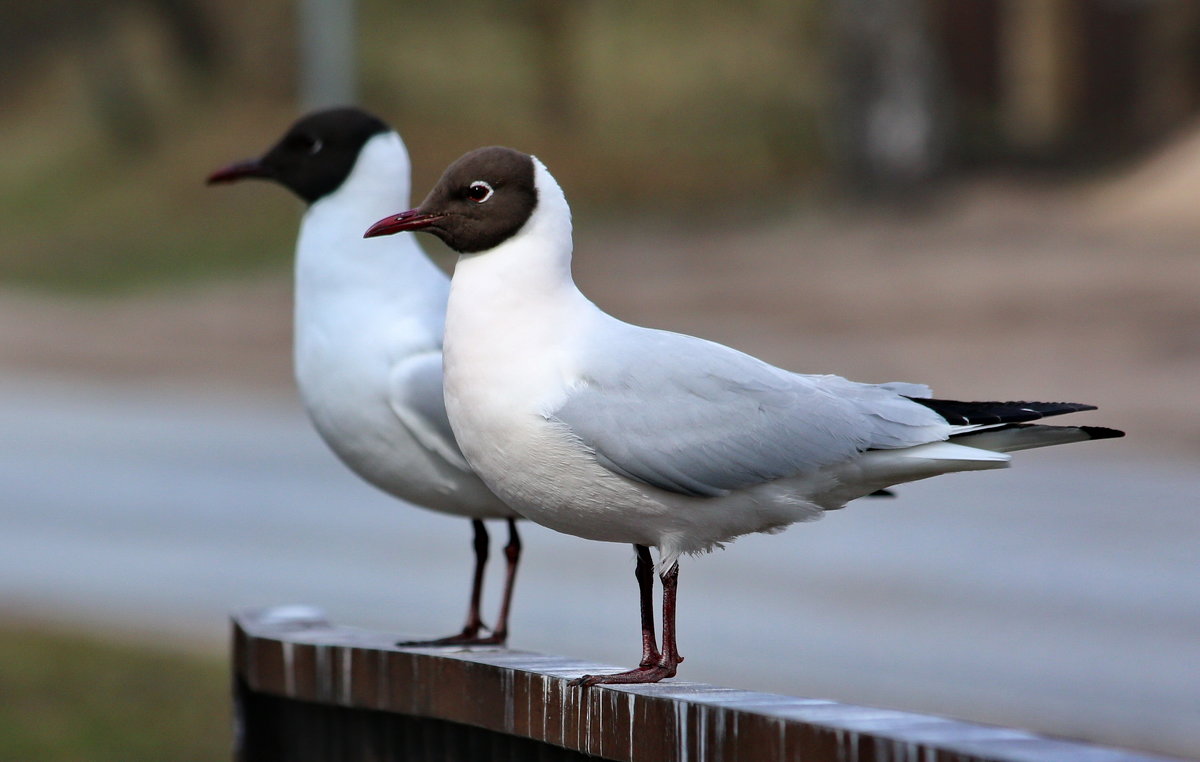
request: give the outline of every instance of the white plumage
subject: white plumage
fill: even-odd
[[[448,422],[442,390],[442,335],[450,280],[426,256],[410,234],[377,240],[363,240],[361,230],[385,211],[408,203],[411,161],[401,137],[372,115],[348,107],[318,112],[300,119],[263,158],[235,164],[210,176],[210,182],[229,182],[249,177],[275,180],[310,203],[301,223],[295,262],[294,366],[300,395],[317,432],[344,463],[365,480],[410,504],[473,520],[476,567],[468,620],[461,633],[437,642],[505,642],[506,620],[520,546],[513,519],[518,515],[485,486],[464,459]],[[506,519],[509,523],[508,572],[495,632],[483,637],[479,606],[488,539],[482,519]]]
[[[1110,430],[1020,424],[1041,416],[1091,408],[1070,403],[962,403],[928,399],[929,388],[907,383],[860,384],[832,375],[801,375],[777,368],[733,349],[693,337],[630,325],[603,312],[583,296],[571,278],[571,215],[561,189],[540,161],[503,148],[474,151],[453,164],[420,208],[376,223],[368,235],[427,228],[462,251],[451,285],[445,336],[445,393],[449,419],[467,460],[497,494],[524,516],[553,529],[589,539],[658,547],[664,587],[664,651],[658,653],[648,612],[648,554],[638,549],[643,605],[643,657],[640,668],[616,675],[583,678],[581,682],[647,682],[673,675],[679,660],[672,635],[677,558],[682,554],[705,551],[746,533],[774,531],[895,484],[951,472],[1006,467],[1007,451],[1120,434]],[[484,181],[497,198],[472,198],[467,191]],[[496,203],[497,220],[487,219],[487,203]]]
[[[427,257],[410,234],[375,240],[362,239],[360,231],[388,209],[407,204],[409,165],[406,149],[396,132],[371,137],[346,181],[337,191],[313,203],[302,220],[296,254],[295,373],[301,396],[318,432],[343,461],[359,475],[387,492],[422,507],[469,518],[505,518],[515,515],[472,472],[461,455],[446,418],[441,385],[441,343],[449,280]]]
[[[734,537],[819,517],[822,512],[890,485],[955,471],[1004,467],[1010,458],[985,446],[1007,450],[1007,442],[980,439],[969,446],[945,442],[951,435],[978,427],[954,427],[932,410],[901,395],[929,394],[927,388],[910,384],[858,384],[836,376],[792,374],[725,346],[688,336],[630,325],[603,312],[581,294],[570,275],[571,233],[569,209],[557,183],[541,163],[536,162],[538,205],[521,232],[489,251],[461,256],[452,282],[445,342],[447,408],[468,462],[522,515],[557,530],[593,539],[657,546],[662,570],[681,554],[707,550]]]

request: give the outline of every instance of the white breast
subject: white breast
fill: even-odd
[[[459,515],[483,517],[512,515],[474,475],[451,466],[415,439],[392,410],[391,373],[396,363],[416,353],[439,352],[449,282],[408,235],[363,240],[362,233],[374,220],[407,205],[407,164],[398,164],[390,154],[403,147],[396,135],[383,135],[369,141],[349,179],[337,192],[315,203],[304,217],[297,246],[294,360],[298,389],[312,420],[324,440],[353,471],[385,491],[421,506]]]
[[[765,489],[719,499],[697,499],[660,490],[609,472],[564,425],[550,416],[582,376],[581,363],[591,340],[614,321],[582,296],[569,277],[569,226],[565,241],[553,234],[534,235],[528,230],[484,254],[462,256],[456,269],[448,306],[444,354],[447,413],[465,457],[485,482],[520,514],[550,528],[589,539],[658,546],[669,559],[683,552],[703,550],[736,535],[780,526],[820,514],[814,505]],[[531,222],[534,234],[539,230],[537,212]]]

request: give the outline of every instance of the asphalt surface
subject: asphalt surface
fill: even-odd
[[[684,677],[730,686],[934,713],[1177,755],[1200,757],[1200,469],[1185,457],[1149,456],[1128,438],[1018,454],[1013,470],[953,476],[898,488],[898,499],[861,501],[814,524],[795,526],[782,535],[745,537],[720,553],[682,561],[679,624]],[[169,639],[190,647],[222,648],[230,610],[295,602],[317,605],[338,623],[389,630],[408,637],[445,635],[462,626],[471,561],[469,524],[398,503],[356,480],[324,449],[293,400],[174,387],[77,385],[60,379],[2,376],[0,391],[0,613],[56,619],[76,626]],[[510,639],[513,646],[630,666],[639,650],[632,552],[627,547],[586,542],[528,525]],[[499,567],[497,551],[488,605],[494,610]],[[496,525],[494,549],[504,543],[504,529]],[[1079,422],[1105,424],[1099,413]]]

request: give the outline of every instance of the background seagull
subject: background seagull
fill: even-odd
[[[591,539],[635,544],[641,603],[643,658],[638,668],[615,674],[580,677],[577,684],[654,682],[674,675],[680,661],[673,626],[679,555],[710,550],[745,533],[776,531],[892,485],[947,473],[1008,466],[1009,451],[1123,435],[1109,428],[1030,425],[1027,420],[1095,408],[1076,403],[962,402],[931,399],[928,387],[905,383],[863,384],[830,375],[798,375],[721,345],[693,337],[626,324],[604,313],[583,296],[571,279],[571,214],[561,189],[540,160],[509,148],[493,147],[472,151],[451,165],[419,208],[382,219],[367,231],[367,237],[414,229],[433,233],[461,254],[452,282],[445,336],[445,394],[450,421],[467,459],[490,487],[524,516],[553,529]],[[652,567],[648,546],[658,547],[663,588],[663,649],[657,649],[651,603]]]
[[[409,644],[503,644],[520,547],[514,513],[481,482],[464,460],[449,426],[443,401],[441,344],[450,279],[431,262],[409,234],[387,241],[363,241],[361,231],[380,215],[409,203],[410,159],[400,136],[375,116],[353,107],[315,112],[297,121],[263,157],[237,163],[209,175],[209,184],[256,178],[276,181],[309,204],[301,223],[296,255],[294,370],[302,399],[318,432],[345,464],[370,483],[412,504],[473,520],[476,561],[468,618],[461,633],[440,640]],[[479,607],[489,538],[482,519],[502,518],[508,520],[507,571],[500,612],[491,635],[484,636]]]

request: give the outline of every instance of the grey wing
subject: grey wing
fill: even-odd
[[[739,488],[814,471],[872,448],[903,447],[944,438],[950,428],[936,415],[885,387],[854,383],[835,376],[805,376],[784,371],[722,345],[667,332],[645,331],[633,341],[613,342],[610,355],[591,358],[586,375],[551,416],[565,425],[592,451],[603,466],[616,473],[670,491],[693,496],[720,496]]]
[[[389,404],[393,411],[418,442],[454,466],[464,471],[471,471],[458,446],[447,416],[443,394],[442,357],[440,351],[433,351],[406,358],[393,368],[390,379]]]

